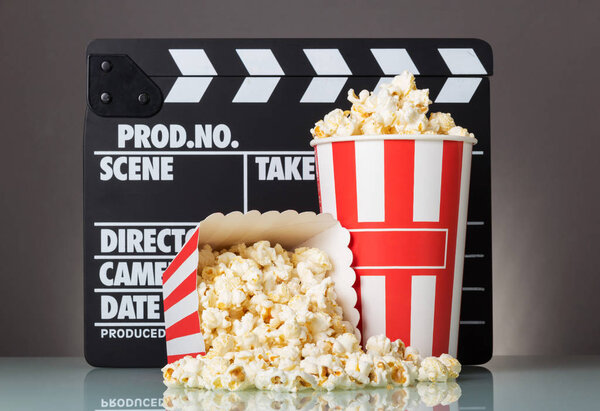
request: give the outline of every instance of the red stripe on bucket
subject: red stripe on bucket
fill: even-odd
[[[357,218],[357,204],[356,171],[354,142],[341,142],[333,144],[333,154],[335,186],[337,216],[345,228],[353,228],[350,222],[356,222]]]
[[[352,231],[352,250],[354,254],[354,267],[387,267],[442,268],[445,264],[446,231],[425,231],[405,229],[400,229],[396,231]]]
[[[391,227],[409,227],[413,225],[412,216],[413,210],[412,205],[413,201],[414,169],[414,141],[408,140],[401,141],[387,140],[385,143],[385,181],[386,203],[386,226]]]

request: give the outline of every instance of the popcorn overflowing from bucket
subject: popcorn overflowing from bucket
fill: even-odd
[[[353,104],[350,110],[335,109],[329,113],[311,129],[311,133],[314,138],[343,137],[357,135],[414,134],[436,134],[474,137],[467,129],[456,125],[450,113],[432,113],[427,118],[430,102],[428,89],[417,89],[414,76],[408,70],[403,73],[393,78],[391,82],[382,84],[376,92],[362,90],[357,96],[352,88],[348,92],[348,100]]]
[[[170,387],[202,388],[210,390],[221,389],[236,391],[255,387],[262,390],[293,392],[309,389],[325,390],[414,385],[418,381],[445,382],[458,377],[461,367],[459,362],[448,354],[421,359],[417,350],[410,347],[406,348],[401,340],[391,341],[383,335],[373,336],[366,342],[366,352],[361,349],[357,331],[351,323],[344,321],[342,309],[338,304],[333,280],[328,274],[332,265],[326,253],[314,247],[299,247],[293,252],[287,251],[278,244],[272,247],[268,241],[259,241],[250,246],[239,244],[218,252],[206,245],[199,251],[198,288],[200,324],[207,351],[206,356],[187,356],[163,368],[164,383]]]

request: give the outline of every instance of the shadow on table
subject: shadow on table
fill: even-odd
[[[360,409],[435,409],[435,411],[450,410],[493,410],[493,380],[491,372],[482,367],[465,366],[457,383],[440,384],[430,383],[420,383],[417,387],[387,389],[383,388],[348,391],[321,392],[307,391],[296,393],[280,393],[259,391],[227,392],[216,392],[186,389],[166,389],[162,382],[162,376],[158,369],[94,369],[87,374],[84,384],[84,402],[86,410],[134,409],[155,410],[213,410],[217,409],[230,410],[282,410],[345,409],[351,407],[360,407]]]

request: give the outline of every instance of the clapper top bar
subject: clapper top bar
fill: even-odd
[[[124,54],[129,56],[150,76],[351,76],[366,76],[373,77],[398,74],[406,69],[418,76],[485,76],[494,74],[491,45],[480,39],[389,39],[164,39],[121,39],[95,40],[88,45],[87,54]]]

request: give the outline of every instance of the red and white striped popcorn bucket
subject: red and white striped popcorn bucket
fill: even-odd
[[[357,294],[353,286],[357,277],[352,267],[352,253],[348,247],[351,235],[331,215],[289,210],[283,212],[271,211],[264,213],[254,210],[245,213],[235,212],[227,214],[215,213],[202,220],[163,274],[163,300],[166,334],[166,348],[169,364],[187,355],[205,355],[204,339],[201,332],[199,312],[199,298],[197,290],[198,249],[209,243],[216,251],[239,243],[252,244],[258,241],[269,240],[273,246],[277,242],[289,250],[303,246],[316,247],[326,252],[334,266],[329,275],[334,279],[337,301],[344,311],[344,319],[357,326],[360,317],[356,308]]]
[[[354,255],[353,267],[360,280],[354,284],[357,290],[363,341],[372,335],[385,334],[391,339],[402,339],[406,344],[417,347],[424,356],[446,353],[456,356],[457,348],[472,146],[476,143],[476,138],[441,135],[381,135],[314,139],[311,143],[315,150],[321,211],[334,215],[351,234],[350,247]]]

